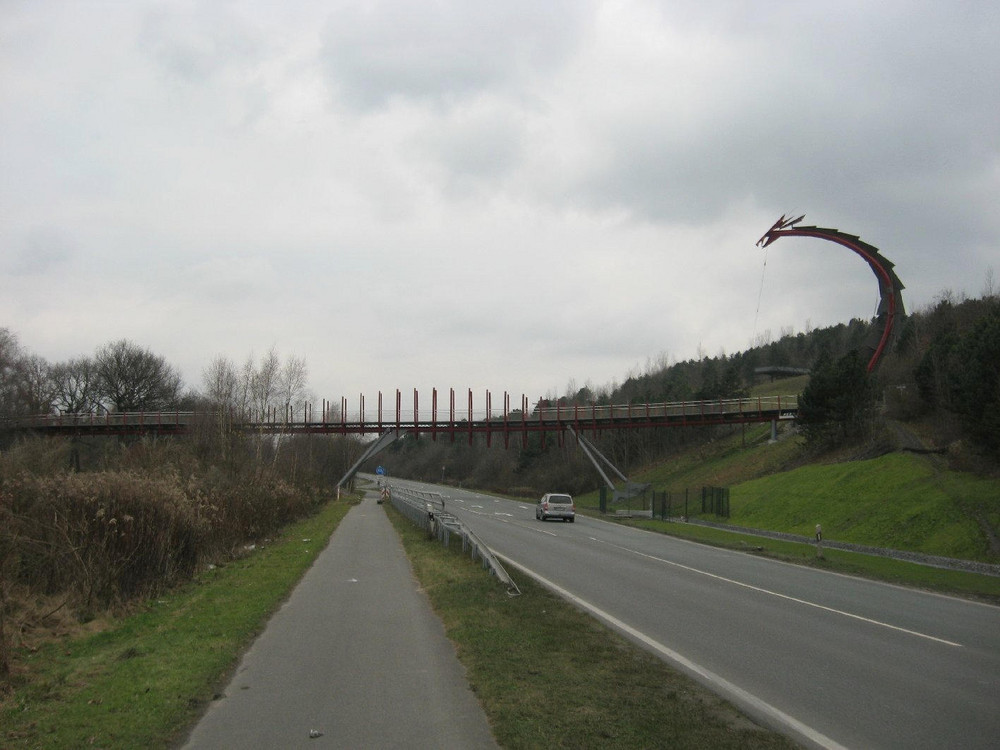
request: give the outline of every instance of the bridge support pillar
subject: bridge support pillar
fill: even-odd
[[[773,443],[777,442],[777,419],[773,419],[771,422],[771,433],[769,442]]]

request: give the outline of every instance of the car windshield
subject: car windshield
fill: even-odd
[[[572,504],[572,500],[571,496],[567,495],[549,495],[549,502],[555,504]]]

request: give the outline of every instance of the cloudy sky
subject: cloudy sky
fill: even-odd
[[[863,260],[831,242],[787,238],[762,251],[753,244],[783,212],[859,235],[896,263],[908,309],[927,307],[946,291],[980,297],[1000,262],[1000,4],[989,2],[809,2],[529,0],[301,1],[0,0],[0,326],[14,330],[25,348],[56,363],[125,337],[162,355],[182,371],[187,387],[200,388],[203,368],[221,354],[238,363],[269,350],[306,359],[315,399],[421,391],[484,391],[534,399],[577,385],[606,386],[658,362],[741,351],[760,338],[872,316],[877,303],[877,281]]]

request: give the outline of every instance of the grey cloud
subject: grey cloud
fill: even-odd
[[[228,12],[226,7],[213,2],[200,4],[184,11],[169,5],[158,6],[143,14],[138,42],[139,49],[170,76],[188,83],[197,83],[208,79],[227,67],[252,64],[262,52],[261,30],[256,30],[239,16]]]
[[[597,128],[581,132],[601,155],[569,190],[570,199],[592,208],[614,205],[631,210],[636,217],[656,222],[716,220],[734,201],[749,199],[782,212],[790,207],[833,215],[904,215],[915,222],[937,213],[948,227],[942,233],[965,242],[994,234],[995,173],[1000,159],[1000,114],[994,93],[983,85],[999,76],[993,42],[983,24],[1000,33],[997,14],[983,14],[972,32],[944,7],[915,22],[910,7],[870,7],[839,18],[833,9],[814,26],[797,24],[795,16],[765,31],[757,24],[733,39],[738,47],[754,53],[722,74],[709,73],[710,98],[699,100],[700,91],[674,105],[622,110],[619,119],[604,118]],[[972,183],[989,186],[981,195],[966,195],[955,187]],[[705,72],[697,70],[676,72],[697,77]]]
[[[348,2],[337,7],[328,20],[323,38],[323,61],[332,87],[346,103],[363,111],[383,107],[395,97],[438,105],[475,95],[555,66],[572,50],[581,14],[581,5],[564,0],[542,3],[520,0],[514,2],[482,4],[459,1],[434,3]]]
[[[40,227],[30,231],[24,245],[14,258],[10,271],[14,276],[41,276],[51,272],[63,273],[74,255],[72,244],[60,231],[50,227]]]
[[[496,189],[519,167],[524,156],[526,132],[513,113],[506,110],[488,107],[481,110],[457,114],[447,119],[437,121],[434,126],[423,129],[413,140],[416,150],[437,167],[442,177],[444,191],[455,199],[473,198],[479,194],[477,188]]]

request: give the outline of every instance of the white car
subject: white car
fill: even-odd
[[[546,521],[550,518],[559,518],[572,523],[575,519],[575,505],[572,497],[568,494],[556,493],[547,493],[537,503],[535,512],[536,520]]]

